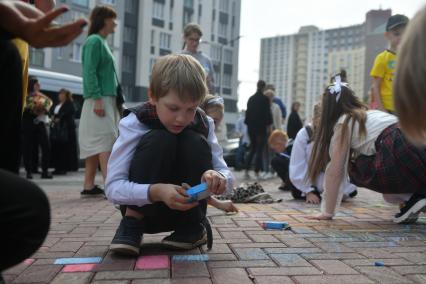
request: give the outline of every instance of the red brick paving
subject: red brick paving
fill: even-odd
[[[261,182],[265,189],[276,197],[284,198],[282,203],[269,204],[236,204],[240,211],[237,215],[226,215],[213,208],[208,209],[215,239],[213,249],[209,251],[204,247],[182,254],[209,254],[208,262],[177,262],[171,260],[171,256],[182,252],[168,251],[158,246],[158,242],[167,234],[155,235],[146,235],[142,255],[154,256],[165,255],[170,258],[167,266],[156,269],[147,269],[149,265],[136,268],[136,258],[125,258],[108,253],[108,247],[120,219],[120,212],[103,198],[91,198],[81,199],[79,195],[83,176],[80,172],[47,181],[36,180],[48,194],[52,209],[52,223],[49,235],[42,247],[31,258],[35,260],[20,264],[4,272],[5,283],[125,283],[129,284],[182,283],[256,283],[260,284],[293,283],[426,283],[426,218],[424,214],[416,225],[396,225],[390,221],[397,208],[383,202],[379,194],[361,189],[356,199],[344,203],[338,216],[334,221],[313,221],[305,218],[306,214],[316,213],[317,207],[292,200],[289,193],[276,190],[280,181],[276,179]],[[55,265],[54,260],[64,257],[102,257],[103,261],[87,272],[64,272],[63,265]],[[269,220],[289,221],[292,231],[264,231],[259,223]],[[384,261],[384,267],[373,266],[376,261]]]

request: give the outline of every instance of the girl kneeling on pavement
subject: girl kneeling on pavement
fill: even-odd
[[[420,212],[426,210],[426,148],[417,147],[408,142],[399,127],[397,116],[376,110],[369,110],[355,95],[346,83],[341,82],[340,77],[336,77],[335,83],[326,88],[322,98],[322,113],[320,123],[313,148],[308,170],[308,176],[311,181],[316,179],[321,171],[325,169],[324,192],[320,214],[309,217],[313,219],[324,220],[332,219],[340,202],[343,191],[343,177],[348,173],[352,183],[358,186],[367,188],[383,194],[385,201],[400,204],[400,212],[395,215],[394,222],[399,223],[412,223],[416,221]]]

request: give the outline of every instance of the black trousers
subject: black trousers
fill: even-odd
[[[7,40],[0,40],[0,75],[2,114],[0,121],[1,144],[0,149],[0,168],[13,172],[18,173],[19,169],[20,152],[21,140],[20,136],[22,107],[22,64],[20,56],[14,44]]]
[[[254,156],[255,156],[255,172],[258,173],[263,167],[263,152],[267,141],[267,137],[266,130],[265,128],[265,133],[261,133],[252,131],[248,131],[251,143],[250,145],[250,149],[248,157],[246,163],[246,170],[249,170]]]
[[[285,190],[289,190],[291,193],[294,199],[304,199],[306,198],[302,196],[302,192],[295,187],[291,182],[289,176],[289,168],[290,158],[277,154],[272,158],[271,163],[272,168],[276,171],[278,175],[282,180],[285,184]]]
[[[47,234],[50,223],[50,209],[48,199],[41,189],[33,183],[26,180],[6,171],[0,170],[0,226],[1,230],[0,239],[0,243],[2,247],[0,255],[0,271],[10,267],[19,263],[34,253],[42,244]]]
[[[201,176],[205,171],[213,168],[212,161],[211,149],[205,137],[198,133],[190,129],[185,129],[182,133],[176,135],[171,133],[164,129],[153,129],[142,137],[137,147],[133,158],[131,162],[129,173],[129,180],[133,182],[146,184],[165,183],[180,185],[186,183],[192,186],[199,184],[201,181]],[[207,206],[206,199],[199,202],[198,206],[186,211],[173,210],[168,207],[162,202],[158,202],[140,207],[134,206],[129,206],[129,208],[136,210],[144,215],[143,221],[145,233],[155,233],[171,231],[182,229],[189,232],[199,230],[201,221],[205,218]]]
[[[36,165],[34,165],[34,160],[38,161],[34,157],[34,146],[38,148],[40,145],[41,151],[42,165],[42,171],[47,172],[49,167],[50,159],[50,144],[46,128],[43,122],[34,123],[35,116],[25,111],[23,115],[22,133],[23,143],[23,151],[24,165],[27,173],[31,173]]]

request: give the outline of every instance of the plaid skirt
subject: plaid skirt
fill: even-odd
[[[353,160],[349,164],[349,175],[352,183],[358,186],[367,188],[380,193],[390,194],[407,193],[417,193],[426,194],[426,147],[420,148],[414,146],[407,141],[398,124],[393,124],[382,131],[375,143],[376,154],[371,156],[362,155]]]

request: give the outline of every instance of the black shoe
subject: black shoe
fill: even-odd
[[[82,191],[80,193],[82,197],[94,197],[102,195],[105,196],[105,193],[103,189],[102,189],[97,185],[96,185],[91,189],[85,189]]]
[[[207,243],[207,234],[206,230],[203,225],[200,224],[198,231],[191,230],[179,229],[174,232],[170,235],[166,237],[162,240],[162,244],[172,249],[185,250],[189,250],[198,247]]]
[[[43,172],[41,175],[41,178],[44,179],[52,179],[53,177],[51,173],[47,172]]]
[[[29,179],[33,179],[33,177],[31,173],[29,172],[26,173],[26,178]]]
[[[142,221],[137,219],[133,217],[124,216],[120,223],[120,224],[112,241],[110,246],[110,250],[115,253],[126,255],[135,256],[139,255],[141,241],[142,241],[143,232],[143,228]]]
[[[418,215],[422,212],[426,212],[426,195],[417,194],[413,194],[411,197],[400,210],[400,212],[395,215],[394,220],[395,223],[413,223],[417,221],[418,217]]]
[[[358,192],[359,191],[356,190],[352,191],[349,195],[350,198],[353,198],[357,196]]]
[[[64,170],[55,170],[51,173],[54,175],[66,175],[67,172]]]

